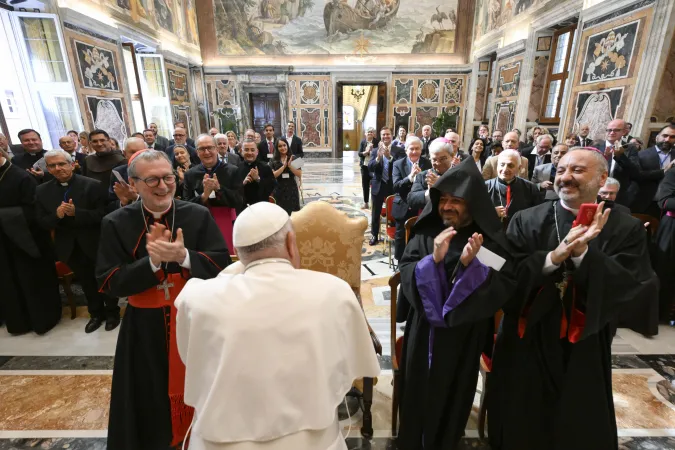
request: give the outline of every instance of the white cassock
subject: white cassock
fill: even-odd
[[[189,280],[177,299],[177,337],[179,353],[186,366],[185,403],[195,408],[195,419],[190,440],[190,450],[263,450],[276,449],[347,450],[335,411],[356,378],[379,376],[380,370],[363,312],[352,290],[346,282],[331,275],[307,270],[296,270],[285,260],[267,259],[253,262],[245,272],[242,263],[235,263],[213,280]]]

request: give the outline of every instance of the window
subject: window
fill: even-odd
[[[138,54],[137,58],[143,104],[145,115],[146,123],[156,123],[158,127],[158,134],[164,136],[173,136],[173,123],[163,61],[163,56],[154,54]]]
[[[542,109],[540,113],[540,123],[560,123],[560,112],[562,101],[567,93],[571,50],[574,46],[577,25],[576,24],[556,31],[553,37],[553,48],[548,67],[547,80],[545,87],[545,93],[542,104]]]
[[[5,90],[5,97],[6,115],[13,117],[18,114],[18,108],[15,96],[14,91],[10,90]]]
[[[124,42],[122,45],[125,69],[132,103],[132,108],[133,120],[136,130],[144,130],[148,128],[145,119],[143,100],[140,90],[139,83],[140,79],[138,76],[135,49],[133,43]]]

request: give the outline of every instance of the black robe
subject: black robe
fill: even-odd
[[[507,237],[517,255],[517,288],[514,297],[503,308],[505,314],[495,347],[492,370],[488,378],[488,420],[490,444],[493,450],[605,450],[618,448],[611,378],[611,322],[622,308],[634,300],[653,293],[654,277],[650,265],[643,224],[627,214],[612,212],[601,234],[589,243],[588,251],[577,269],[569,260],[549,276],[542,273],[547,254],[558,245],[554,209],[557,215],[560,240],[564,239],[571,228],[575,215],[561,207],[559,202],[548,202],[515,215],[508,228]],[[562,281],[565,264],[573,276],[562,300],[556,283]]]
[[[507,210],[507,216],[503,221],[506,227],[517,212],[537,205],[543,202],[543,195],[539,190],[535,184],[517,176],[511,183],[511,203]],[[491,199],[494,206],[507,206],[506,192],[507,186],[499,177],[484,181]]]
[[[430,191],[430,199],[414,228],[414,236],[407,246],[400,263],[401,279],[400,305],[410,304],[406,325],[402,356],[399,366],[401,375],[400,396],[400,410],[401,424],[397,443],[400,450],[420,450],[424,440],[424,448],[431,450],[451,450],[457,447],[466,427],[475,394],[481,351],[491,354],[494,331],[494,316],[514,288],[512,267],[501,230],[501,224],[484,189],[483,179],[472,159],[468,164],[463,164],[445,173]],[[474,222],[460,230],[452,240],[445,261],[448,287],[452,290],[454,274],[462,251],[473,232],[483,233],[483,246],[505,258],[506,262],[499,272],[490,268],[486,279],[458,306],[443,316],[444,326],[433,326],[425,310],[418,286],[415,271],[421,259],[433,253],[434,239],[445,227],[438,214],[438,202],[441,192],[447,192],[465,199]],[[457,174],[466,169],[472,166],[469,183],[461,184],[468,179],[457,180]],[[430,365],[430,336],[433,330],[432,361]]]
[[[243,192],[244,196],[242,208],[238,212],[255,203],[263,201],[267,202],[277,184],[272,170],[267,163],[258,161],[251,163],[243,161],[238,168],[238,178],[243,182],[252,168],[257,168],[260,180],[256,182],[250,182],[243,186]]]
[[[664,320],[675,320],[675,171],[667,170],[660,184],[656,194],[657,202],[662,212],[660,223],[655,239],[654,267],[658,276],[661,288],[659,298],[659,319]]]
[[[107,448],[111,450],[167,450],[172,439],[172,433],[168,387],[168,334],[164,324],[168,322],[169,308],[136,308],[128,304],[119,334],[114,363]],[[103,219],[96,270],[97,278],[102,290],[114,297],[128,297],[155,287],[160,283],[150,265],[146,245],[144,216],[150,225],[156,221],[142,206],[140,201],[112,212]],[[221,234],[208,210],[203,206],[176,200],[175,228],[173,222],[173,207],[158,221],[174,231],[182,227],[185,246],[190,253],[191,277],[209,279],[214,277],[231,262],[228,250]],[[180,273],[182,268],[176,263],[170,263],[166,273]]]
[[[55,326],[60,320],[62,309],[55,264],[55,256],[51,246],[49,233],[41,229],[35,220],[34,207],[34,199],[37,183],[34,177],[18,166],[6,162],[0,169],[0,290],[0,323],[4,322],[10,334],[20,334],[34,331],[39,334],[44,334]]]

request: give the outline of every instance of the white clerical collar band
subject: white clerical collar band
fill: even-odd
[[[148,213],[152,214],[154,219],[159,219],[163,216],[170,210],[173,205],[173,201],[172,204],[166,209],[162,212],[160,212],[160,213],[149,210],[144,204],[143,207]]]
[[[565,204],[565,203],[561,198],[560,200],[560,205],[565,209],[575,214],[578,214],[579,210],[580,209],[576,209],[572,208]],[[598,201],[594,202],[592,203],[598,203],[596,202]]]
[[[259,260],[250,263],[245,267],[244,272],[245,272],[252,268],[266,264],[277,264],[281,263],[291,265],[290,261],[286,259],[280,258],[268,258]]]
[[[69,186],[69,183],[65,182],[67,183],[60,183],[60,185],[65,187]]]

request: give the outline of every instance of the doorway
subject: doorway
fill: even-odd
[[[370,126],[378,130],[386,124],[386,82],[374,83],[338,82],[336,86],[337,94],[337,130],[336,157],[341,159],[344,151],[358,151],[360,142],[365,136],[365,132]],[[379,136],[379,130],[375,133]]]
[[[264,127],[268,122],[274,126],[275,135],[280,136],[282,135],[281,123],[280,98],[278,93],[251,93],[250,98],[251,118],[253,129],[263,135]]]

